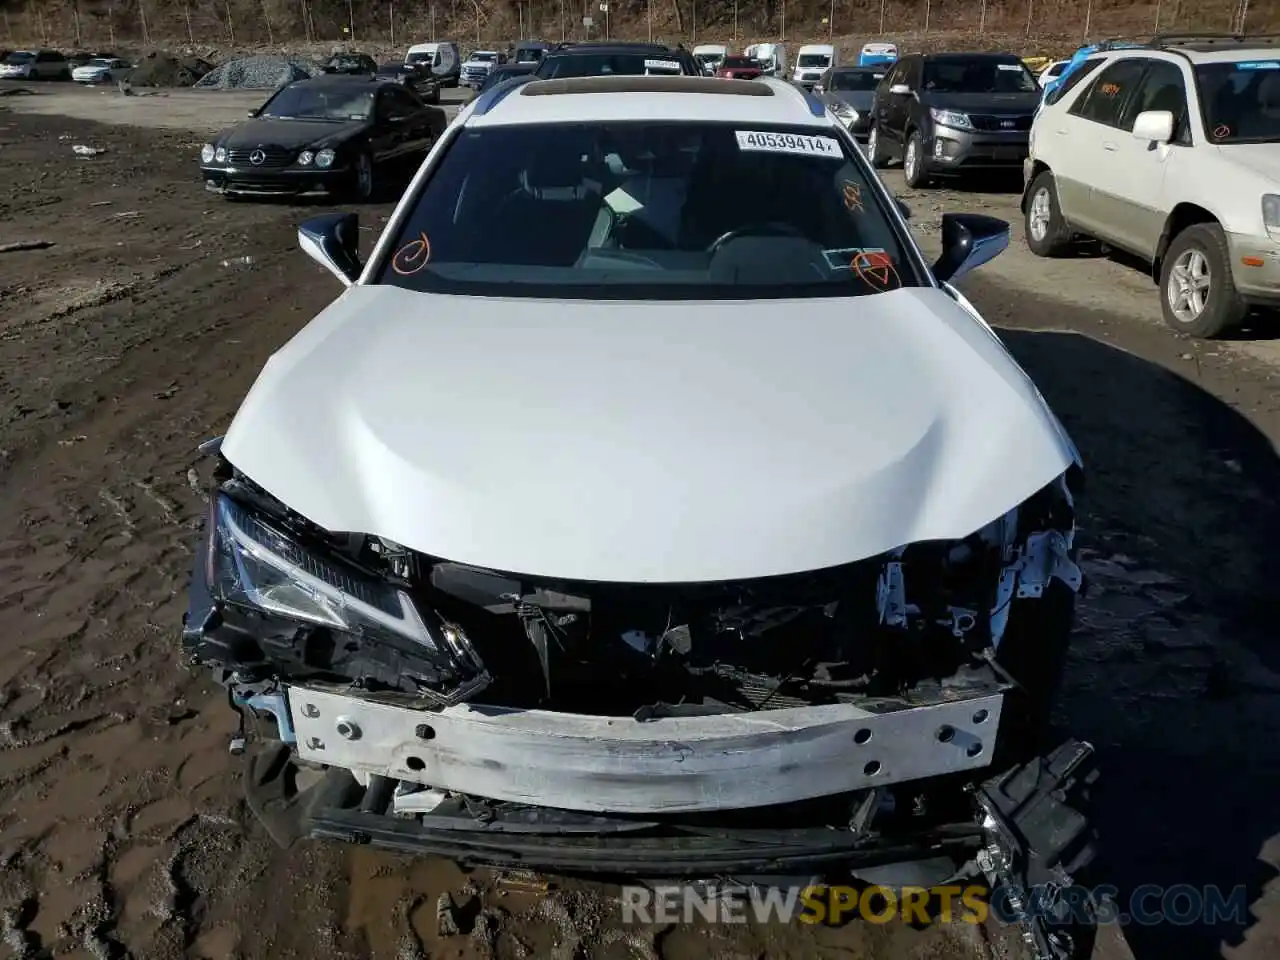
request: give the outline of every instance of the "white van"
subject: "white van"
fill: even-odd
[[[723,60],[728,54],[728,47],[720,44],[701,44],[694,47],[692,51],[692,55],[704,72],[709,75],[714,75]]]
[[[406,54],[404,63],[429,66],[432,74],[444,87],[458,87],[462,60],[457,43],[445,41],[416,44],[410,47]]]
[[[786,77],[788,68],[787,49],[785,44],[759,43],[746,47],[743,55],[756,60],[760,63],[763,75],[779,77]]]
[[[836,48],[829,44],[812,44],[799,47],[795,68],[791,76],[792,82],[811,90],[826,71],[838,65],[838,54]]]

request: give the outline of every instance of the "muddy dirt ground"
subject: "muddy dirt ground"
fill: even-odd
[[[201,132],[237,115],[243,104],[46,89],[37,97],[0,98],[0,241],[50,240],[51,248],[0,254],[0,941],[13,957],[650,957],[719,960],[800,957],[922,958],[983,956],[981,939],[973,929],[922,931],[858,924],[823,930],[750,927],[623,929],[608,892],[571,886],[546,894],[526,878],[463,875],[452,865],[321,844],[278,851],[246,813],[228,744],[233,719],[216,687],[182,667],[177,642],[193,536],[203,514],[195,445],[222,430],[265,359],[337,293],[336,283],[295,248],[294,226],[321,206],[232,204],[202,192],[195,167]],[[1110,877],[1124,894],[1143,884],[1245,885],[1253,914],[1246,925],[1127,927],[1128,945],[1140,960],[1280,956],[1280,516],[1280,323],[1214,345],[1180,341],[1160,325],[1154,287],[1133,265],[1094,254],[1049,264],[1029,256],[1016,226],[1011,249],[962,285],[1029,371],[1078,441],[1089,471],[1082,535],[1092,589],[1083,604],[1059,719],[1099,748],[1105,773],[1098,795]],[[1012,187],[909,192],[891,171],[929,248],[944,210],[972,210],[1018,219]],[[468,905],[462,936],[439,938],[435,902],[444,890]],[[367,245],[391,209],[384,205],[360,210]],[[73,144],[107,148],[93,159],[77,159]]]

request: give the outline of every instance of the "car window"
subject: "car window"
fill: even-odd
[[[410,94],[400,88],[387,88],[382,91],[382,117],[387,118],[398,115],[402,116],[416,112],[418,108],[418,104]]]
[[[1134,92],[1143,74],[1147,59],[1130,57],[1112,63],[1100,72],[1089,88],[1069,109],[1070,114],[1112,127],[1120,126],[1125,105]]]
[[[1166,61],[1151,60],[1146,73],[1135,93],[1127,105],[1119,125],[1121,129],[1132,131],[1137,115],[1143,112],[1154,110],[1171,112],[1174,118],[1175,142],[1190,143],[1186,89],[1183,73],[1177,64]]]
[[[1203,119],[1209,140],[1215,143],[1280,143],[1280,60],[1265,59],[1252,61],[1199,64],[1195,68],[1200,94]]]
[[[890,87],[901,82],[901,77],[905,69],[905,61],[899,61],[890,68],[887,75],[882,81],[886,87]]]
[[[673,300],[800,296],[855,296],[929,282],[915,272],[901,238],[873,189],[876,178],[859,155],[822,128],[700,123],[614,121],[462,128],[425,185],[391,243],[389,256],[375,268],[376,282],[418,290],[492,296]]]
[[[1036,92],[1039,88],[1039,84],[1023,63],[1017,59],[1004,60],[987,57],[940,57],[928,60],[924,65],[922,91],[937,93],[962,93],[987,94]]]
[[[26,64],[33,61],[35,57],[33,53],[22,51],[18,51],[9,54],[5,59],[5,64],[16,65]]]
[[[827,88],[831,90],[862,91],[870,91],[875,89],[880,80],[885,75],[867,71],[848,71],[846,72],[836,72],[831,75]]]
[[[349,85],[314,87],[295,85],[283,88],[263,107],[260,116],[264,118],[337,121],[352,120],[365,120],[370,117],[374,101],[374,90],[353,83]]]
[[[1077,87],[1086,78],[1090,76],[1105,62],[1099,58],[1080,62],[1065,79],[1054,87],[1045,97],[1045,102],[1052,105],[1063,99],[1069,92]],[[1063,71],[1068,68],[1064,64]]]

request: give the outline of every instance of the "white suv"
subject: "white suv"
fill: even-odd
[[[1261,39],[1161,38],[1147,46],[1103,51],[1085,61],[1049,94],[1032,127],[1023,204],[1027,244],[1037,256],[1055,256],[1068,251],[1077,235],[1087,235],[1146,259],[1161,289],[1164,320],[1176,330],[1196,337],[1213,337],[1241,323],[1252,306],[1280,305],[1280,51]]]

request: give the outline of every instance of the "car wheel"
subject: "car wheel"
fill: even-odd
[[[356,199],[362,202],[369,202],[374,198],[376,191],[375,167],[371,157],[368,153],[362,153],[357,157],[354,167],[354,190]]]
[[[1042,257],[1055,257],[1065,252],[1069,246],[1072,234],[1062,215],[1056,192],[1056,184],[1052,173],[1045,169],[1033,180],[1029,194],[1024,221],[1024,229],[1026,241],[1033,254]]]
[[[919,131],[915,130],[911,132],[906,145],[903,161],[904,178],[908,186],[912,188],[921,188],[927,185],[929,178],[926,170],[922,136]]]
[[[872,125],[869,130],[866,152],[869,161],[873,168],[882,169],[887,166],[887,159],[884,154],[882,145],[879,138],[877,126]]]
[[[1243,322],[1248,310],[1234,283],[1226,237],[1217,223],[1199,223],[1186,228],[1173,239],[1162,261],[1161,268],[1162,313],[1167,324],[1175,330],[1197,338],[1213,338]]]

